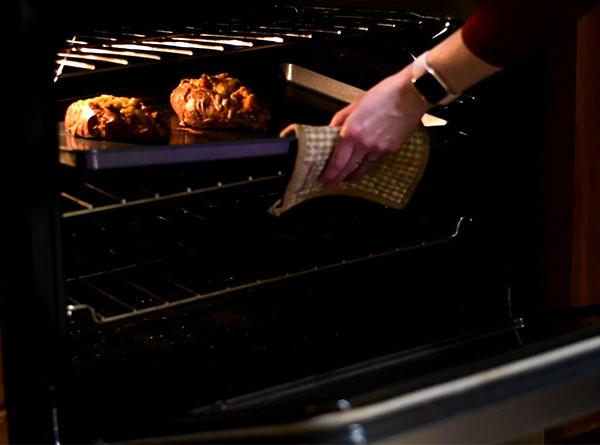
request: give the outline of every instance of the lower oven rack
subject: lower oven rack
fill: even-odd
[[[213,184],[199,187],[191,186],[182,186],[181,190],[164,193],[158,190],[149,188],[137,190],[137,196],[132,197],[129,192],[116,192],[111,190],[111,186],[101,186],[91,183],[84,182],[74,191],[60,192],[60,198],[68,209],[62,213],[62,218],[69,218],[135,206],[145,205],[167,200],[176,199],[230,188],[243,187],[253,183],[267,182],[284,178],[284,174],[280,169],[270,174],[263,175],[257,177],[253,176],[227,181],[218,181]]]
[[[145,299],[138,300],[138,304],[131,301],[125,301],[101,285],[90,283],[91,279],[109,279],[104,283],[110,285],[110,279],[124,271],[138,269],[148,266],[161,266],[162,260],[149,261],[144,263],[131,265],[118,269],[70,278],[67,282],[67,315],[71,318],[74,314],[87,312],[95,323],[102,324],[154,314],[176,307],[203,300],[220,297],[237,292],[269,285],[300,277],[350,266],[415,250],[422,249],[455,241],[463,236],[466,226],[473,222],[472,218],[463,216],[458,219],[452,232],[444,237],[420,242],[352,258],[342,260],[323,265],[307,267],[299,270],[269,277],[263,279],[239,280],[232,278],[230,283],[223,287],[202,291],[194,289],[172,277],[162,276],[164,280],[169,281],[174,289],[178,289],[178,294],[160,295],[146,288],[144,283],[116,277],[133,290],[137,290],[138,295],[145,295]],[[93,294],[95,303],[81,301],[72,288],[85,288]],[[111,308],[107,311],[102,309],[102,306]]]

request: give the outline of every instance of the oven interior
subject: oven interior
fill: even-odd
[[[506,137],[490,140],[484,115],[504,118],[501,98],[507,79],[500,78],[495,98],[486,95],[486,86],[433,113],[448,120],[448,126],[430,128],[431,157],[425,174],[406,210],[393,210],[352,198],[334,197],[311,200],[277,218],[266,211],[281,196],[293,165],[293,152],[283,156],[96,171],[60,166],[60,207],[68,366],[61,378],[63,433],[68,441],[118,440],[295,419],[340,409],[340,402],[357,406],[379,398],[382,386],[408,388],[434,372],[519,346],[530,300],[524,296],[535,289],[536,275],[518,273],[536,253],[530,230],[536,224],[533,180],[528,174],[537,161],[534,154],[522,158],[508,181],[502,168],[512,164],[526,141],[499,149]],[[314,38],[291,37],[291,42],[180,59],[172,59],[121,68],[103,67],[90,73],[64,70],[55,86],[57,123],[71,100],[106,92],[140,97],[162,105],[180,78],[225,71],[243,80],[265,98],[274,118],[270,137],[292,121],[323,126],[345,104],[286,82],[280,64],[295,63],[365,89],[392,72],[454,25],[450,20],[409,13],[371,13],[307,8],[298,22],[298,10],[279,10],[267,29],[256,20],[194,21],[194,29],[171,30],[168,37],[210,34],[257,36],[311,33]],[[111,27],[70,37],[71,43],[94,36],[121,42],[148,31]]]

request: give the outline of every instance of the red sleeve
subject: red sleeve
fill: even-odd
[[[573,21],[582,13],[599,2],[595,0],[572,0],[568,2],[555,0],[544,1],[536,0],[486,0],[480,8],[467,19],[462,31],[463,40],[470,51],[483,60],[493,65],[500,66],[505,66],[521,58],[533,49],[544,44],[554,34],[558,33],[560,28]]]

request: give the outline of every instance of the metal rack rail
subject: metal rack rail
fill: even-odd
[[[143,197],[132,197],[130,193],[119,193],[110,189],[110,185],[106,186],[83,182],[77,191],[60,192],[60,197],[65,207],[71,209],[63,211],[62,218],[69,218],[123,208],[147,204],[201,194],[258,183],[271,181],[283,178],[284,174],[281,170],[271,175],[257,177],[249,176],[244,179],[227,182],[217,182],[213,185],[198,187],[185,187],[180,191],[165,193],[148,189],[138,188],[134,190]]]
[[[356,11],[343,12],[335,8],[295,8],[277,5],[273,10],[273,15],[264,19],[220,21],[196,18],[193,26],[170,29],[133,29],[124,27],[120,29],[99,29],[74,35],[64,42],[68,45],[57,52],[56,62],[57,66],[55,81],[66,75],[151,62],[156,62],[221,53],[238,52],[256,48],[282,45],[288,42],[338,38],[342,36],[377,32],[419,28],[427,24],[439,25],[436,31],[440,35],[451,25],[443,19],[411,13],[402,13],[390,11]]]
[[[451,242],[462,235],[465,228],[472,220],[462,216],[457,222],[453,232],[440,239],[430,240],[360,256],[355,258],[345,259],[317,266],[307,267],[297,271],[287,272],[261,279],[238,279],[230,276],[230,283],[216,282],[206,290],[195,289],[164,272],[160,278],[151,273],[142,273],[135,270],[147,265],[159,265],[161,261],[143,264],[136,264],[129,267],[96,274],[76,277],[67,280],[67,316],[80,312],[88,312],[95,323],[102,324],[149,314],[198,301],[222,296],[240,291],[259,287],[329,270],[345,267],[414,250],[421,249]],[[160,294],[155,289],[159,285],[166,294]],[[134,274],[125,276],[120,273],[127,270]],[[116,296],[118,289],[127,291]],[[137,282],[135,276],[137,271]]]

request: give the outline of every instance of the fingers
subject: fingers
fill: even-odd
[[[357,154],[355,143],[352,142],[352,138],[346,137],[346,120],[355,110],[360,101],[356,100],[340,110],[334,115],[329,125],[331,127],[342,127],[337,144],[320,177],[322,185],[326,187],[331,187],[342,181],[346,176],[360,165],[364,156]]]
[[[359,102],[357,100],[349,105],[343,108],[334,115],[329,125],[330,127],[341,126],[344,124],[348,116],[353,112]]]
[[[329,126],[337,126],[341,127],[337,145],[320,178],[323,187],[334,187],[346,179],[356,180],[363,176],[371,167],[373,163],[399,149],[404,138],[408,126],[412,124],[412,119],[399,119],[398,116],[404,117],[406,115],[398,112],[396,103],[386,91],[381,92],[375,87],[371,92],[341,110],[333,116]],[[383,112],[390,107],[391,112]]]
[[[356,158],[354,154],[354,147],[352,141],[346,138],[340,137],[332,155],[328,161],[326,166],[322,173],[320,178],[323,186],[330,187],[337,184],[337,179],[341,172],[345,169],[347,165],[351,165],[356,162]]]
[[[342,168],[336,176],[332,178],[329,182],[325,184],[325,187],[333,187],[337,185],[343,181],[364,164],[364,156],[360,155],[355,153],[350,159]]]
[[[383,153],[375,151],[373,147],[366,146],[362,141],[359,129],[347,122],[342,127],[336,147],[321,176],[321,182],[324,187],[328,188],[336,186],[344,180],[352,175],[358,170],[360,175],[365,173],[368,169]]]
[[[374,164],[390,156],[396,150],[380,145],[362,143],[360,138],[349,135],[343,136],[344,131],[342,131],[334,152],[321,176],[321,182],[324,187],[333,187],[345,180],[357,180],[364,176]]]
[[[380,155],[372,153],[364,157],[363,161],[358,168],[351,173],[348,177],[348,179],[354,181],[359,179],[365,175],[371,168],[374,164],[388,156],[384,155]]]

